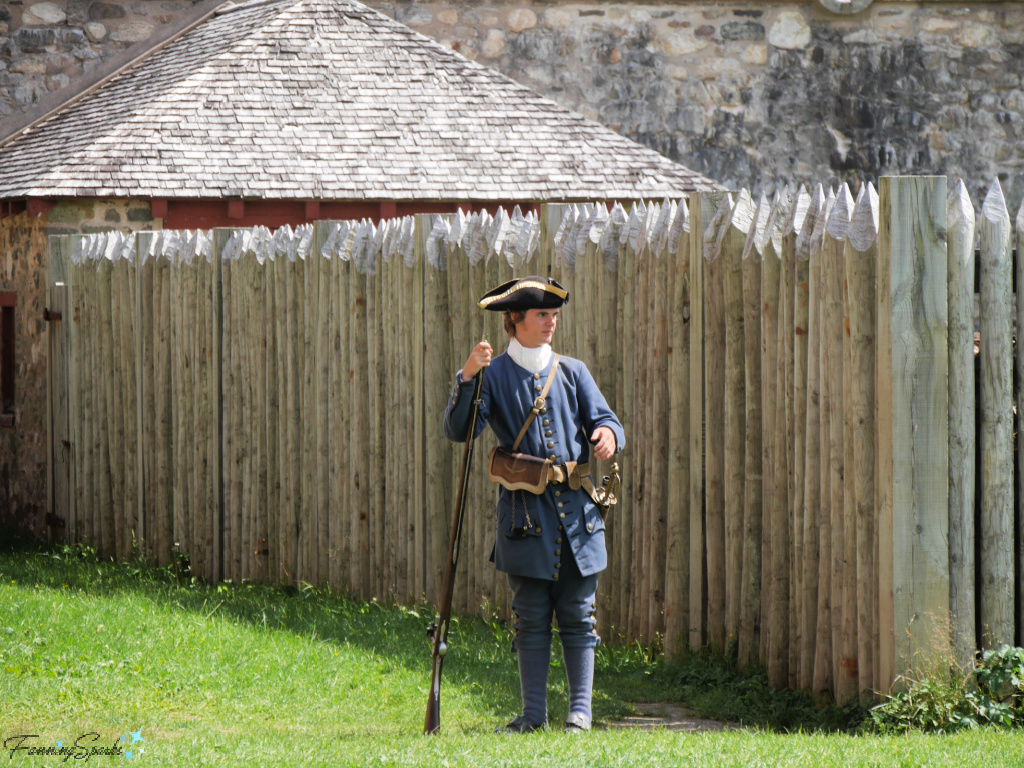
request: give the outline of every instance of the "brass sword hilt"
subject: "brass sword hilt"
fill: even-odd
[[[618,462],[613,462],[610,466],[610,475],[604,476],[602,486],[595,491],[595,500],[601,510],[603,517],[606,516],[611,507],[617,504],[617,496],[621,487],[621,480]]]

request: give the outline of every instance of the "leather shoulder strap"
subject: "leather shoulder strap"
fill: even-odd
[[[535,400],[534,405],[527,417],[511,449],[514,453],[518,448],[529,427],[545,405],[547,395],[549,391],[555,375],[559,360],[559,354],[554,354],[550,371],[540,396]]]

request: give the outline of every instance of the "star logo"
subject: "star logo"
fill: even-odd
[[[132,744],[140,741],[144,742],[145,740],[141,735],[141,727],[140,730],[136,732],[129,732],[132,738]]]
[[[62,748],[63,744],[62,740],[56,741],[58,748]]]

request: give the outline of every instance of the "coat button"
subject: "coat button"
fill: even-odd
[[[566,515],[564,512],[560,512],[562,513],[559,513],[560,518],[563,519],[567,516]],[[561,531],[561,528],[560,529]]]
[[[537,526],[536,528],[535,526],[535,532],[538,534],[542,533],[542,528],[541,526]]]
[[[559,537],[558,539],[557,537],[555,543],[559,545],[562,543],[562,538]]]
[[[540,375],[539,373],[535,373],[533,376],[533,377],[535,380],[539,380],[540,379]]]
[[[556,569],[560,569],[561,565],[561,563],[556,563],[555,566]]]
[[[562,532],[564,532],[564,527],[560,525],[559,527],[559,531]],[[563,515],[564,517],[564,514]]]
[[[539,393],[540,392],[542,391],[543,387],[539,384],[538,383],[535,387],[535,391]]]
[[[587,525],[588,530],[592,531],[594,527],[594,526],[592,523]]]
[[[547,444],[547,448],[551,449],[552,448],[556,445],[555,444],[553,441],[549,441]]]
[[[557,556],[559,556],[561,555],[561,551],[560,549],[556,549],[554,554]]]
[[[556,490],[554,493],[555,497],[560,497],[561,493],[561,491]]]
[[[545,432],[545,436],[548,437],[552,437],[553,435],[553,431],[551,430],[546,430]]]
[[[557,461],[557,459],[556,455],[552,454],[549,458],[550,461],[555,462]]]
[[[545,407],[540,410],[541,415],[542,414],[546,414],[547,412],[547,408]]]
[[[557,502],[557,508],[561,509],[564,505],[564,502]]]

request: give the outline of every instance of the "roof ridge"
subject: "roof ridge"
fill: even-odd
[[[268,5],[277,3],[293,5],[304,1],[302,0],[238,0],[226,0],[226,2],[215,10],[215,15],[220,16],[265,5]]]

